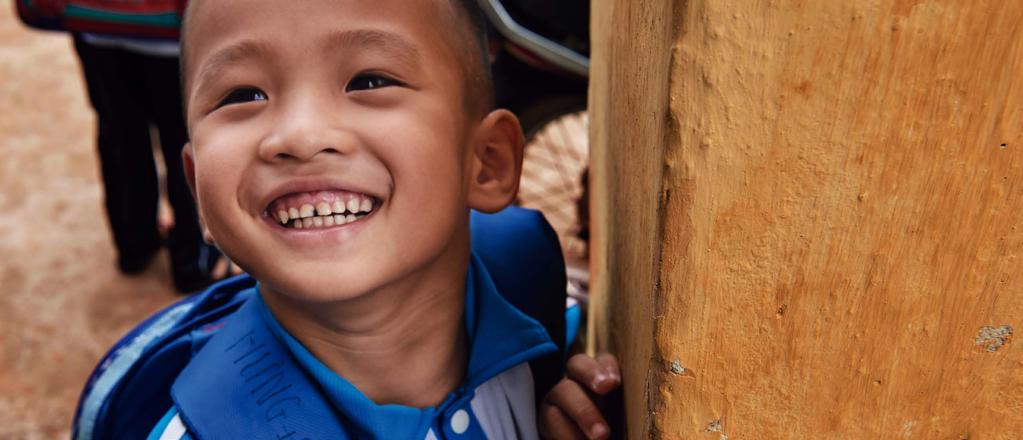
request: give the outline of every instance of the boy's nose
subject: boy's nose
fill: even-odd
[[[340,124],[340,119],[322,106],[316,104],[314,98],[304,104],[300,103],[282,108],[280,113],[282,116],[274,119],[273,126],[268,135],[261,141],[259,154],[262,160],[269,162],[287,160],[309,161],[321,154],[348,154],[355,148],[356,142],[354,135]]]

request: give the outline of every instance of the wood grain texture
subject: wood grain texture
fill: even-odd
[[[844,438],[1023,439],[1023,350],[1010,333],[1023,331],[1023,18],[1022,1],[942,1],[652,0],[641,2],[594,1],[594,71],[591,88],[596,296],[592,318],[595,348],[609,348],[624,359],[629,438]]]
[[[631,438],[640,438],[650,429],[648,413],[651,387],[650,362],[654,345],[653,301],[657,283],[660,220],[657,210],[668,118],[670,57],[650,55],[669,53],[672,42],[672,14],[669,2],[654,1],[604,0],[593,3],[591,21],[593,43],[589,101],[591,152],[591,186],[607,189],[594,192],[591,197],[591,297],[588,335],[590,351],[596,348],[616,353],[623,365],[625,405]],[[643,189],[631,193],[627,189]]]

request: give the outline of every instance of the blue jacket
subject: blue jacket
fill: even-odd
[[[202,293],[164,309],[135,328],[104,357],[83,390],[74,424],[75,439],[112,439],[145,438],[158,425],[168,423],[180,408],[181,413],[217,414],[202,421],[186,419],[186,424],[203,438],[302,438],[292,427],[303,427],[309,438],[347,438],[337,432],[352,434],[353,438],[374,438],[373,433],[350,429],[353,423],[329,424],[345,417],[329,405],[332,397],[315,378],[308,377],[312,360],[303,358],[288,342],[288,336],[273,338],[273,325],[246,327],[232,323],[253,322],[259,311],[254,279],[244,276],[221,282]],[[528,369],[534,388],[533,399],[540,399],[563,375],[565,284],[564,265],[554,232],[539,213],[518,208],[510,208],[492,216],[473,213],[471,221],[475,271],[470,270],[470,278],[480,278],[482,284],[491,283],[493,290],[553,336],[553,343],[538,340],[530,342]],[[232,365],[240,354],[227,350],[254,329],[281,343],[266,344],[259,357],[281,359],[291,364],[272,380],[254,385],[244,379],[265,369],[254,365],[245,374],[215,365]],[[459,408],[467,408],[468,400],[439,407],[452,422],[447,425],[435,423],[429,434],[444,438],[466,418]],[[283,410],[299,402],[290,397],[299,397],[302,409],[288,412],[289,424],[281,425]],[[515,374],[523,375],[520,367]]]

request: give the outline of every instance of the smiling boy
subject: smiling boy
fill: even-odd
[[[237,0],[195,2],[186,24],[184,78],[188,104],[187,119],[192,141],[185,151],[185,161],[208,231],[224,252],[259,281],[262,301],[284,331],[315,357],[305,367],[352,386],[378,405],[403,405],[392,423],[363,425],[355,430],[387,429],[382,438],[421,438],[445,429],[440,420],[404,426],[414,409],[458,405],[449,395],[461,385],[471,363],[465,322],[466,270],[470,266],[468,208],[494,213],[511,202],[517,188],[522,138],[516,118],[505,110],[490,111],[486,67],[476,62],[480,48],[462,32],[467,13],[450,2],[438,1]],[[374,406],[343,394],[354,390],[342,389],[331,403],[350,414],[354,402]],[[520,348],[542,354],[554,346],[538,337]],[[470,411],[461,411],[449,429],[466,431]]]
[[[275,318],[319,359],[376,402],[418,406],[437,405],[463,377],[466,351],[462,321],[465,272],[469,262],[468,208],[493,212],[512,202],[517,186],[521,136],[515,117],[503,110],[487,112],[489,101],[477,91],[488,87],[482,67],[464,61],[471,47],[457,33],[441,30],[466,20],[463,12],[444,1],[301,1],[195,1],[186,29],[184,78],[188,103],[187,119],[192,141],[184,155],[205,225],[222,250],[261,283],[262,298]]]
[[[174,397],[149,438],[372,438],[376,439],[537,438],[534,381],[528,363],[558,350],[542,325],[503,301],[481,260],[470,251],[469,209],[495,213],[511,203],[517,190],[523,139],[517,119],[506,110],[493,110],[484,32],[468,0],[199,0],[187,10],[182,43],[182,73],[191,143],[184,148],[184,163],[208,236],[259,284],[223,283],[198,299],[219,319],[189,331],[187,342],[162,344],[159,353],[187,354],[128,361],[121,354],[139,351],[190,315],[194,303],[181,303],[139,327],[128,344],[107,357],[84,394],[75,431],[81,439],[96,434],[98,414],[109,412],[108,395],[121,393],[135,400],[167,401],[161,386],[135,385],[159,376]],[[130,404],[123,414],[109,414],[115,433],[130,432]]]

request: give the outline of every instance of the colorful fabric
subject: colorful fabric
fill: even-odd
[[[88,32],[97,34],[147,38],[178,39],[183,10],[187,5],[187,0],[141,0],[135,1],[113,0],[15,0],[20,19],[27,25],[41,29],[80,32]]]

